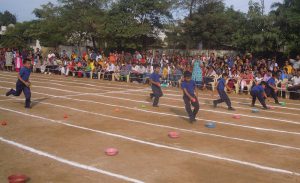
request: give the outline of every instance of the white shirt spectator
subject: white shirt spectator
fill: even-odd
[[[261,77],[255,77],[255,82],[256,80],[257,84],[260,84],[263,80],[263,78]]]
[[[107,70],[109,72],[114,72],[115,70],[115,65],[111,63],[108,67]]]
[[[297,70],[300,68],[300,60],[297,61],[293,59],[290,59],[290,61],[293,65],[293,67],[296,71]]]
[[[146,72],[146,68],[145,67],[141,65],[140,67],[139,65],[138,72],[138,73],[143,74]]]
[[[139,72],[139,67],[141,66],[137,65],[134,67],[132,67],[132,71],[135,72]]]
[[[294,85],[299,85],[300,83],[300,76],[295,76],[291,79],[293,84]]]
[[[96,58],[96,61],[98,61],[102,59],[102,55],[100,54],[98,54]]]

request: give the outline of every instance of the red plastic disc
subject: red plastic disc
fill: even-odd
[[[170,138],[179,138],[179,133],[177,132],[169,132],[168,135]]]
[[[29,179],[26,175],[18,174],[14,174],[16,175],[12,175],[8,177],[8,179],[9,183],[24,183]]]
[[[242,116],[238,114],[234,114],[233,117],[235,119],[240,119],[241,117]]]
[[[105,150],[105,154],[109,156],[114,156],[118,154],[118,150],[115,148],[108,148]]]

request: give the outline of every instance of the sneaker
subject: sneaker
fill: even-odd
[[[217,105],[216,101],[213,101],[213,107],[216,108],[217,106]]]
[[[229,107],[228,110],[231,111],[235,111],[235,109],[231,107]]]
[[[275,104],[280,105],[282,105],[277,101],[276,100]]]
[[[189,123],[193,123],[197,121],[195,118],[191,118],[189,121],[191,122]]]
[[[265,106],[264,108],[263,106],[263,110],[268,110],[269,108]]]
[[[12,89],[6,93],[6,96],[8,96],[12,94],[10,93],[14,90]]]

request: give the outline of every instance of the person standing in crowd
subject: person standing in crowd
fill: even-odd
[[[5,54],[5,62],[6,60],[5,65],[7,71],[12,71],[12,68],[13,64],[12,66],[13,60],[13,53],[10,48],[8,48]]]
[[[0,47],[0,69],[2,72],[5,68],[4,69],[5,63],[5,49],[3,48],[2,50]]]
[[[199,55],[198,57],[194,57],[196,58],[194,59],[192,65],[193,63],[192,81],[193,79],[196,83],[196,86],[199,88],[203,87],[202,86],[202,70],[201,68],[202,64],[202,60],[201,62]]]
[[[23,65],[22,57],[21,56],[19,51],[16,51],[15,60],[15,71],[18,72],[19,72]]]

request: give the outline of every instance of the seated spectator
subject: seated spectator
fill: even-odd
[[[112,75],[115,71],[115,65],[112,63],[110,61],[104,75],[104,79],[108,79],[110,82],[112,79]]]
[[[280,73],[279,80],[281,80],[281,81],[285,79],[289,79],[289,75],[287,74],[288,70],[286,67],[285,69],[283,69]]]
[[[122,65],[120,69],[120,81],[126,81],[127,77],[130,73],[132,69],[132,67],[130,63],[128,62],[127,61],[126,65]]]
[[[285,64],[283,68],[284,70],[287,69],[287,74],[291,74],[293,68],[290,64],[289,61],[285,61]]]
[[[296,70],[300,69],[300,55],[297,55],[296,60],[291,59],[290,61],[293,65],[293,68]]]
[[[300,92],[299,94],[300,88],[300,69],[298,69],[297,73],[298,74],[294,76],[291,80],[292,83],[291,84],[288,88],[288,91],[291,92],[291,99],[295,99],[299,98]]]
[[[263,80],[263,78],[259,72],[256,76],[254,81],[255,85],[259,85]]]
[[[247,86],[248,87],[249,84],[251,84],[251,81],[252,83],[254,78],[252,73],[248,70],[246,70],[244,74],[243,72],[241,75],[241,84],[240,82],[241,88],[240,87],[241,91],[242,92],[243,92],[245,87]],[[247,88],[248,92],[249,90],[250,92],[250,88]]]

